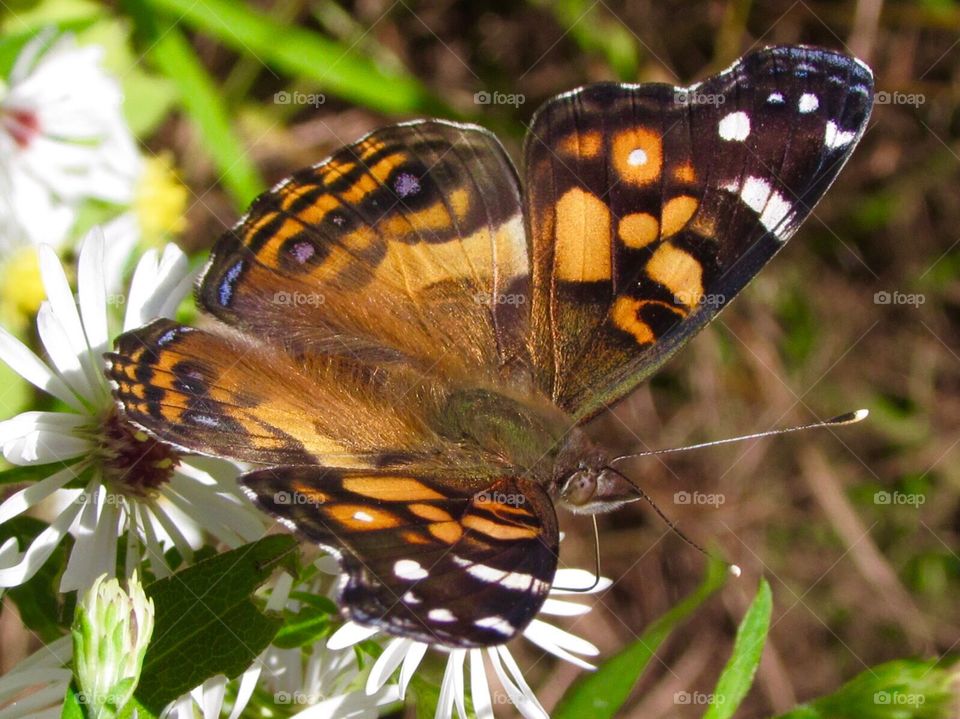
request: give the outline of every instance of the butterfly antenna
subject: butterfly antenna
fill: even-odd
[[[613,472],[629,483],[635,490],[642,499],[648,503],[667,526],[685,542],[696,549],[709,559],[720,561],[728,566],[729,573],[738,578],[742,572],[738,565],[729,563],[714,557],[704,548],[698,543],[690,538],[678,527],[676,523],[667,516],[646,492],[645,492],[634,482],[628,477],[616,469],[608,465],[606,468]]]
[[[554,585],[553,589],[570,592],[585,593],[592,591],[599,584],[601,576],[600,571],[600,547],[599,532],[596,517],[592,516],[595,545],[595,565],[594,582],[586,587],[577,588],[565,587],[559,587]]]
[[[666,454],[716,446],[771,436],[786,434],[803,430],[850,425],[864,420],[869,414],[868,409],[860,409],[845,413],[826,420],[804,425],[772,430],[681,447],[654,450],[620,456],[610,460],[610,464],[632,458]]]

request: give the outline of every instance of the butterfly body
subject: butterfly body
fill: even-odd
[[[583,429],[592,417],[630,392],[711,320],[785,244],[829,187],[864,132],[872,103],[872,76],[862,62],[817,48],[774,47],[748,54],[727,70],[692,87],[604,84],[587,86],[550,100],[534,115],[524,150],[523,189],[507,153],[492,134],[476,126],[429,119],[383,128],[334,153],[327,161],[298,172],[257,199],[246,216],[217,242],[196,294],[209,323],[200,330],[162,319],[119,338],[108,371],[126,419],[174,447],[258,464],[240,483],[259,506],[305,537],[337,554],[344,572],[341,600],[349,617],[395,634],[450,646],[490,646],[517,636],[543,604],[557,565],[558,533],[555,505],[586,513],[608,511],[640,496]]]

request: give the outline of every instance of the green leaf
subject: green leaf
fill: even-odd
[[[730,719],[751,687],[762,653],[769,628],[772,608],[772,597],[769,585],[762,577],[757,593],[738,629],[731,658],[724,667],[717,684],[709,707],[703,719]]]
[[[168,703],[216,674],[223,674],[232,679],[244,671],[272,640],[282,623],[282,618],[261,613],[253,599],[253,593],[280,564],[292,558],[296,541],[290,536],[276,534],[201,562],[147,587],[147,593],[155,605],[155,621],[154,638],[145,656],[142,675],[134,697],[151,712],[158,715]]]
[[[300,600],[301,606],[298,612],[284,611],[284,622],[273,641],[274,645],[280,648],[292,648],[311,645],[316,641],[328,635],[331,625],[331,619],[339,616],[336,605],[327,597],[312,595],[300,592],[293,592],[290,598]]]
[[[202,145],[214,161],[224,186],[239,209],[244,209],[265,186],[244,145],[233,130],[231,110],[223,103],[219,89],[202,64],[180,30],[173,24],[166,21],[159,22],[145,0],[128,0],[127,6],[135,20],[150,59],[162,73],[176,85],[181,103],[186,113],[195,124],[202,139]]]
[[[781,716],[777,719],[947,719],[953,716],[954,695],[950,687],[955,679],[956,666],[940,660],[919,661],[913,660],[897,660],[870,668],[846,683],[835,693],[804,704]]]
[[[225,0],[146,0],[151,6],[203,32],[211,34],[226,45],[241,53],[250,53],[280,70],[312,81],[320,88],[347,100],[387,114],[453,114],[441,101],[433,97],[414,76],[380,67],[359,50],[297,26],[279,23],[268,15],[250,9],[246,4]]]
[[[84,710],[85,706],[80,700],[75,684],[71,682],[67,689],[61,711],[61,719],[88,719]]]
[[[61,594],[59,590],[60,579],[73,546],[73,539],[67,534],[37,573],[27,582],[7,590],[4,596],[16,606],[23,624],[46,643],[65,635],[72,617],[75,593]],[[35,518],[21,515],[0,524],[0,545],[11,537],[16,537],[21,549],[28,545],[47,528],[47,524]]]
[[[585,676],[571,687],[553,712],[554,719],[575,719],[588,716],[597,719],[613,717],[624,703],[652,657],[662,643],[677,626],[688,617],[710,596],[724,584],[728,573],[726,565],[715,561],[711,561],[705,578],[696,590],[652,623],[638,640],[599,666],[596,672]]]

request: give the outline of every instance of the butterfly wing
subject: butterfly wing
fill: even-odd
[[[108,375],[115,385],[114,393],[130,420],[152,432],[161,440],[186,450],[263,464],[296,464],[322,462],[336,466],[382,466],[386,464],[422,463],[437,457],[477,468],[481,459],[438,437],[429,427],[429,420],[444,392],[437,378],[424,378],[408,366],[392,364],[370,368],[351,357],[314,355],[297,359],[239,335],[207,332],[161,319],[118,338],[115,352],[108,354]]]
[[[499,382],[511,367],[526,368],[529,269],[517,174],[496,138],[480,127],[430,120],[383,128],[342,149],[322,164],[300,171],[257,199],[240,224],[218,240],[197,295],[203,307],[223,322],[294,352],[344,353],[383,359],[399,358],[445,376],[495,376]]]
[[[784,245],[832,183],[864,131],[872,103],[872,75],[862,63],[837,53],[812,48],[778,47],[749,54],[723,73],[685,90],[665,85],[591,85],[553,99],[536,113],[525,150],[526,208],[532,245],[532,352],[538,383],[559,406],[583,420],[632,390],[717,314]]]
[[[505,643],[522,631],[542,607],[556,572],[559,537],[553,505],[539,484],[516,478],[500,478],[478,492],[448,477],[402,475],[385,471],[333,470],[312,466],[263,469],[244,475],[240,481],[257,504],[301,534],[336,554],[346,576],[339,600],[351,619],[363,624],[377,626],[394,635],[452,647],[476,647]]]

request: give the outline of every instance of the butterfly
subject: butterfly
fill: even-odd
[[[610,454],[583,430],[586,422],[635,388],[710,321],[786,243],[833,182],[866,128],[874,91],[868,66],[840,53],[808,47],[772,47],[747,54],[728,69],[687,89],[661,84],[592,84],[555,97],[538,109],[529,128],[522,165],[524,184],[497,138],[479,126],[435,120],[411,121],[377,130],[273,187],[216,243],[196,293],[206,320],[202,329],[162,319],[121,336],[106,359],[116,398],[129,421],[180,450],[256,463],[239,481],[260,508],[338,557],[343,574],[339,600],[349,618],[399,636],[456,648],[502,644],[523,631],[544,603],[558,564],[557,506],[584,513],[608,511],[638,498],[636,487],[609,467]]]

